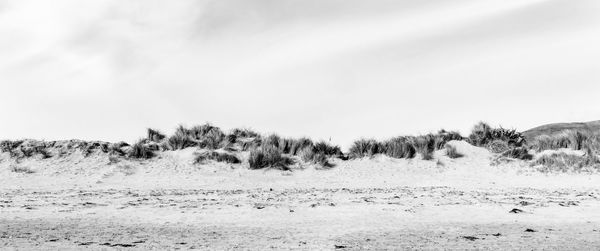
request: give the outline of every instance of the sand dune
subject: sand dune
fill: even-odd
[[[585,174],[542,174],[517,161],[496,165],[491,164],[494,155],[482,148],[474,147],[464,142],[452,141],[465,157],[451,160],[441,151],[435,152],[436,161],[393,159],[384,156],[348,161],[335,161],[336,167],[326,170],[319,170],[312,166],[295,166],[292,171],[266,170],[248,170],[245,166],[214,163],[193,164],[194,149],[158,153],[157,157],[144,161],[123,159],[111,165],[107,156],[97,153],[85,157],[76,151],[69,155],[42,160],[30,159],[16,163],[3,153],[0,164],[0,247],[15,247],[36,249],[123,248],[150,249],[196,248],[201,249],[392,249],[402,248],[421,249],[441,247],[467,249],[475,248],[554,249],[597,247],[600,215],[600,176]],[[11,173],[11,165],[27,166],[33,173]]]

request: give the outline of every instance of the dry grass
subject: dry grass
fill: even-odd
[[[405,137],[396,137],[384,142],[385,154],[388,156],[395,158],[414,158],[416,154],[416,149],[409,139]]]
[[[550,150],[554,150],[564,148],[569,148],[575,150],[585,150],[590,149],[596,153],[600,151],[600,134],[596,133],[575,131],[565,131],[565,132],[557,134],[550,136],[546,135],[542,135],[537,137],[529,143],[529,147],[537,151]]]
[[[329,163],[327,155],[326,154],[317,152],[312,149],[308,148],[304,148],[299,154],[302,160],[303,161],[307,163],[312,163],[318,165],[322,167],[332,167],[332,164]]]
[[[227,153],[223,153],[212,151],[208,151],[210,152],[205,152],[197,155],[194,160],[194,163],[198,163],[201,164],[205,163],[208,160],[213,160],[219,162],[223,162],[233,164],[237,164],[241,163],[241,161],[236,155]]]
[[[160,142],[166,138],[166,135],[162,133],[158,130],[150,128],[147,128],[147,139],[150,141],[156,142]]]
[[[167,139],[167,144],[169,149],[172,150],[177,150],[184,149],[188,147],[192,147],[197,145],[192,139],[189,135],[180,132],[176,132],[176,133]]]
[[[381,143],[373,139],[361,139],[354,142],[353,143],[349,150],[349,154],[351,158],[356,158],[371,157],[377,154],[384,153],[385,151],[385,146]]]
[[[464,156],[463,154],[459,153],[455,146],[449,145],[445,145],[446,153],[447,156],[453,159],[460,158]]]
[[[522,133],[519,132],[514,129],[506,129],[501,127],[497,128],[493,128],[484,122],[480,122],[474,126],[469,137],[470,143],[476,146],[485,146],[494,141],[498,140],[506,142],[510,147],[519,147],[526,143],[525,138]]]
[[[433,158],[434,151],[436,150],[436,139],[435,135],[431,134],[426,134],[428,135],[417,136],[419,137],[414,137],[408,138],[411,140],[417,151],[421,156],[423,160],[432,160]]]
[[[278,148],[261,146],[261,147],[254,149],[250,152],[249,158],[248,160],[250,169],[261,169],[269,167],[274,168],[285,170],[289,170],[289,165],[293,164],[293,160],[291,158],[284,156]]]
[[[246,128],[235,128],[237,129],[233,129],[230,134],[237,136],[235,137],[244,138],[255,138],[260,136],[260,134],[250,129]]]
[[[517,159],[526,160],[531,160],[533,159],[533,155],[530,154],[528,149],[524,147],[516,147],[518,148],[513,148],[501,154],[501,156],[506,157]]]
[[[132,158],[141,159],[148,159],[153,157],[154,155],[153,151],[146,145],[144,140],[140,140],[133,145],[132,145],[130,150],[128,153],[128,157]]]
[[[489,150],[494,153],[502,153],[507,151],[511,149],[507,142],[500,140],[493,140],[493,141],[488,143],[485,147]]]
[[[19,173],[30,174],[36,173],[34,172],[36,171],[27,166],[17,165],[13,165],[15,164],[11,165],[10,166],[10,170],[15,173]]]
[[[589,171],[596,171],[600,170],[600,158],[595,154],[589,150],[583,155],[583,156],[561,152],[548,155],[544,155],[535,160],[532,164],[532,166],[540,166],[539,170],[545,172],[566,172],[570,171],[574,172]]]

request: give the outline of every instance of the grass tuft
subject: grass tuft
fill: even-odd
[[[349,150],[349,154],[351,158],[356,158],[371,157],[376,154],[385,153],[385,146],[381,143],[373,139],[361,139],[354,142],[353,143]]]
[[[446,144],[448,145],[445,145],[446,153],[447,156],[453,159],[460,158],[464,156],[463,154],[459,153],[455,146],[450,145]]]
[[[416,154],[416,149],[412,143],[405,137],[396,137],[384,142],[385,155],[395,158],[414,158]]]
[[[219,162],[223,162],[231,164],[236,164],[241,163],[241,161],[236,155],[227,153],[223,153],[212,151],[208,151],[210,152],[205,152],[197,155],[194,160],[194,163],[204,163],[208,160],[213,160]]]
[[[506,157],[517,159],[526,160],[531,160],[533,159],[533,155],[530,154],[528,149],[524,147],[516,147],[502,153],[501,156]]]
[[[261,146],[261,147],[254,149],[250,152],[249,158],[248,160],[250,169],[261,169],[269,167],[274,168],[285,170],[289,170],[288,164],[289,165],[293,164],[293,160],[288,157],[284,156],[279,149],[274,147],[268,146]]]
[[[147,139],[150,141],[159,143],[160,142],[166,138],[166,135],[162,133],[158,130],[150,128],[147,128]]]
[[[130,150],[128,154],[128,157],[132,158],[141,159],[148,159],[153,157],[154,155],[153,151],[146,145],[144,140],[140,140],[133,145],[132,145]]]

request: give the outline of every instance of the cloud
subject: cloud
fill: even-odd
[[[0,116],[16,123],[0,125],[0,137],[95,138],[110,140],[133,140],[147,125],[169,130],[178,123],[200,123],[208,121],[227,127],[247,125],[261,130],[333,139],[345,145],[360,135],[378,137],[435,130],[442,126],[465,130],[477,120],[484,119],[523,129],[551,120],[592,120],[600,113],[591,103],[593,94],[599,91],[596,59],[600,54],[598,29],[600,4],[591,0],[574,3],[554,0],[465,0],[383,1],[371,2],[355,0],[302,1],[280,0],[195,1],[185,0],[170,2],[151,0],[124,1],[109,0],[86,2],[71,0],[51,1],[0,1],[0,101],[0,105],[12,108],[0,110]],[[574,112],[585,104],[587,112]]]

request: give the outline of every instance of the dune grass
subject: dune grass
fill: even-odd
[[[447,144],[446,146],[445,144],[446,154],[449,158],[450,158],[454,159],[463,157],[464,155],[458,152],[458,151],[455,146],[454,146]]]
[[[484,122],[478,122],[473,128],[468,138],[470,144],[477,146],[481,146],[485,147],[492,142],[497,140],[506,142],[510,147],[518,147],[522,146],[526,142],[525,138],[522,133],[517,131],[514,129],[506,129],[501,127],[495,128]]]
[[[208,151],[197,155],[194,159],[194,163],[201,164],[205,163],[208,160],[213,160],[219,162],[223,162],[231,164],[237,164],[241,163],[241,161],[236,155],[228,153],[224,153],[212,151]]]
[[[160,142],[166,138],[166,135],[162,133],[158,130],[150,128],[147,128],[147,139],[150,141],[156,142]]]
[[[516,159],[527,160],[531,160],[533,159],[533,155],[529,153],[529,151],[527,148],[523,147],[517,147],[506,151],[505,152],[501,154],[501,156]]]
[[[154,152],[149,148],[144,139],[142,139],[137,142],[131,146],[131,148],[128,153],[128,157],[138,159],[148,159],[153,157],[154,156]]]
[[[534,161],[531,165],[534,166],[540,166],[539,170],[546,172],[554,172],[556,171],[561,172],[576,171],[574,172],[583,171],[600,171],[600,158],[590,150],[588,149],[584,155],[580,155],[569,153],[560,152],[547,155],[543,155]]]
[[[384,142],[383,146],[385,149],[384,153],[388,156],[395,158],[414,158],[416,154],[416,149],[410,140],[406,137],[396,137],[391,139]]]
[[[281,151],[277,148],[270,146],[261,146],[261,147],[251,150],[248,158],[249,168],[253,169],[274,168],[284,170],[289,170],[289,165],[293,164],[293,160],[288,157],[283,155]]]
[[[561,133],[553,135],[541,135],[533,139],[528,145],[532,149],[537,151],[552,150],[567,148],[574,150],[585,150],[589,149],[597,153],[600,151],[600,133],[587,132],[575,131],[566,131]]]

